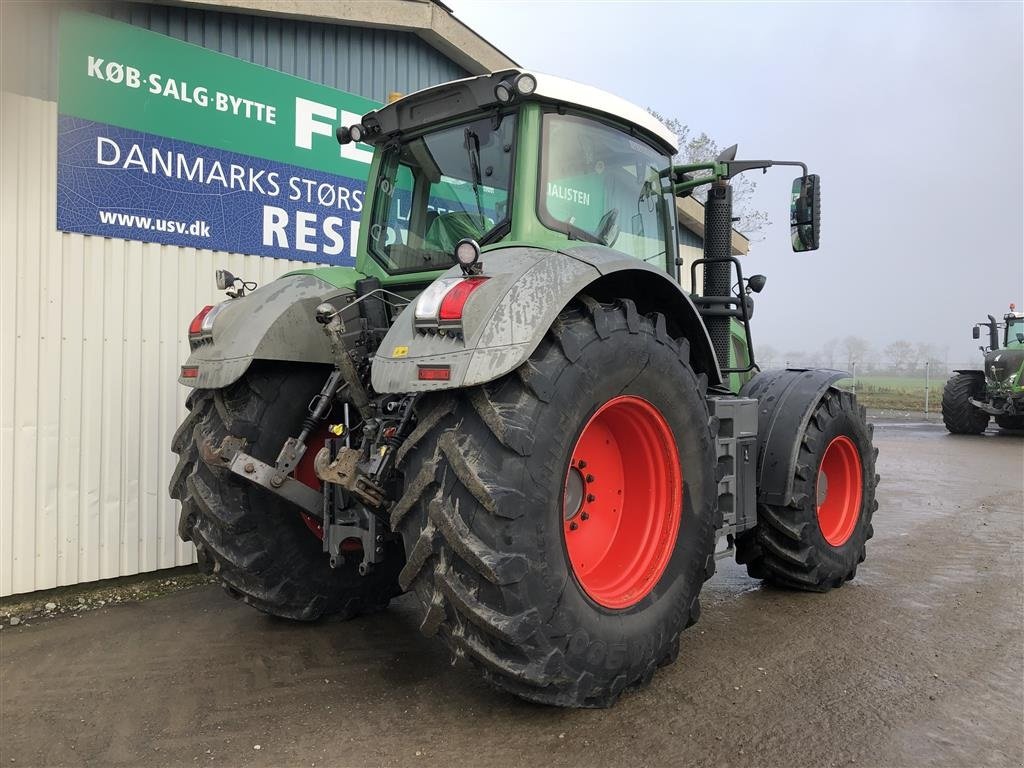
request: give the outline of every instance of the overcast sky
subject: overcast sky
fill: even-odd
[[[978,355],[969,331],[974,322],[1024,304],[1024,78],[1023,3],[798,3],[486,2],[479,0],[446,0],[457,16],[525,67],[588,83],[688,123],[694,132],[705,131],[723,145],[739,143],[739,158],[801,159],[822,176],[822,248],[810,254],[794,254],[789,247],[788,190],[794,174],[782,167],[760,176],[754,206],[768,211],[773,224],[745,261],[745,273],[766,273],[768,284],[758,301],[753,339],[782,350],[813,350],[832,337],[860,334],[879,350],[895,339],[929,342],[947,349],[950,363],[972,362]]]

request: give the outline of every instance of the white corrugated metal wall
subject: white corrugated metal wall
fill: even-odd
[[[286,72],[379,100],[391,90],[408,92],[467,73],[411,33],[387,29],[364,29],[232,12],[115,0],[67,0],[62,3],[0,0],[2,47],[0,122],[0,596],[160,569],[193,562],[193,548],[176,537],[177,504],[168,497],[167,486],[173,463],[169,440],[184,414],[185,389],[176,384],[178,368],[187,355],[186,327],[200,306],[218,300],[212,273],[221,266],[262,284],[305,263],[56,232],[57,26],[59,13],[74,6]]]
[[[56,232],[56,103],[4,92],[0,106],[0,340],[0,596],[193,563],[194,549],[176,537],[177,504],[168,497],[167,486],[174,463],[169,447],[174,430],[183,417],[186,389],[176,383],[178,368],[189,352],[184,329],[200,307],[219,300],[213,281],[214,269],[222,266],[262,284],[307,263]]]

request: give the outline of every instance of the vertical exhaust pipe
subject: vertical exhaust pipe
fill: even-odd
[[[703,297],[729,297],[732,280],[731,241],[732,225],[732,188],[727,180],[714,182],[710,188],[705,208],[704,249],[704,258],[708,260],[703,266]],[[730,330],[730,318],[711,316],[704,318],[720,368],[729,366]]]
[[[988,314],[989,322],[987,324],[989,329],[990,349],[994,350],[999,349],[998,324],[994,315]]]

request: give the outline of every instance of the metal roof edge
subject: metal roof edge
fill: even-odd
[[[377,0],[370,2],[355,0],[141,0],[151,4],[173,5],[225,12],[245,13],[333,24],[411,32],[473,75],[518,66],[511,58],[456,17],[447,6],[433,0]]]

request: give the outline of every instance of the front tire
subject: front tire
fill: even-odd
[[[969,402],[971,398],[978,399],[984,397],[985,381],[981,374],[959,373],[951,377],[946,383],[943,391],[942,406],[943,421],[948,431],[953,434],[963,434],[978,435],[984,432],[989,422],[989,415]]]
[[[719,523],[716,493],[714,435],[705,400],[706,378],[695,375],[688,362],[688,344],[668,337],[661,316],[642,317],[629,300],[606,306],[587,300],[562,313],[529,361],[504,379],[466,391],[438,394],[423,402],[418,424],[397,459],[405,477],[405,493],[392,512],[392,526],[403,534],[409,555],[399,583],[414,592],[423,607],[422,631],[440,636],[457,657],[467,657],[493,685],[529,700],[560,706],[610,706],[626,687],[648,681],[658,666],[675,660],[680,632],[698,619],[700,586],[714,571],[714,535]],[[620,583],[613,577],[617,564],[577,562],[581,551],[600,558],[600,547],[573,547],[570,536],[608,521],[604,514],[646,513],[656,534],[647,540],[647,564],[634,560],[623,567]],[[651,471],[632,476],[629,462],[588,449],[586,440],[630,445],[630,460]],[[665,492],[631,487],[629,478],[642,476]],[[619,471],[627,473],[622,485],[611,479]],[[579,470],[578,483],[570,484],[571,472]],[[616,538],[609,536],[608,547],[614,554]],[[585,453],[593,464],[579,467]]]
[[[346,618],[383,609],[398,592],[396,577],[404,559],[396,541],[388,558],[365,578],[357,574],[355,558],[333,570],[320,540],[297,507],[242,479],[199,449],[204,442],[216,448],[228,434],[245,439],[247,453],[272,464],[287,437],[297,432],[311,399],[321,388],[328,373],[320,367],[254,365],[237,383],[220,390],[194,390],[187,401],[190,413],[174,435],[171,449],[180,457],[170,483],[170,495],[182,502],[178,533],[183,540],[195,542],[200,569],[216,574],[228,594],[269,615],[306,622],[331,614]],[[311,485],[307,468],[317,450],[312,445],[295,476]]]
[[[742,534],[737,541],[737,561],[747,565],[749,575],[780,586],[808,591],[825,592],[855,577],[858,565],[865,560],[867,540],[873,536],[872,517],[878,506],[874,495],[879,477],[875,472],[877,452],[872,443],[872,426],[867,423],[864,409],[851,393],[829,388],[817,403],[803,435],[793,435],[799,449],[793,481],[792,501],[786,506],[758,503],[756,527]]]

